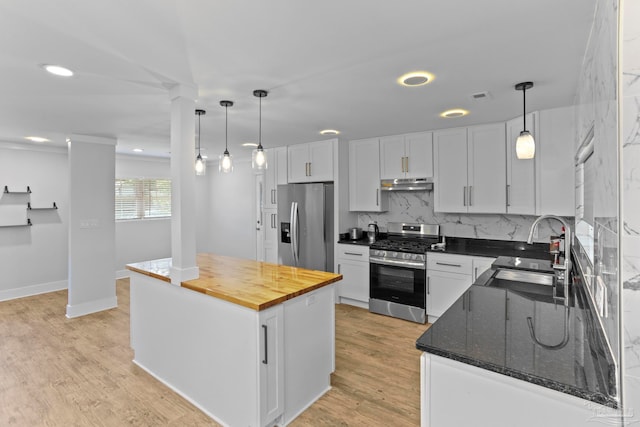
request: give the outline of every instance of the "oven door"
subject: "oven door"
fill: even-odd
[[[370,298],[375,299],[392,302],[404,305],[408,305],[425,309],[426,279],[426,269],[424,263],[420,262],[410,262],[378,259],[370,258]]]

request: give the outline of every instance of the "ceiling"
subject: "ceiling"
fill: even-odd
[[[132,148],[144,148],[144,155],[169,156],[170,114],[169,88],[177,84],[197,85],[199,94],[196,106],[207,111],[201,122],[202,153],[214,158],[224,150],[225,111],[218,101],[226,99],[236,102],[228,111],[229,149],[236,158],[250,155],[250,149],[240,145],[258,139],[258,99],[251,94],[255,88],[270,91],[262,103],[262,140],[265,148],[328,139],[318,133],[325,128],[338,129],[345,140],[506,120],[522,114],[522,93],[513,89],[516,83],[529,80],[536,84],[527,94],[527,109],[538,110],[573,104],[583,57],[593,20],[596,0],[399,0],[395,1],[343,0],[302,1],[288,0],[22,0],[0,2],[0,79],[4,82],[0,102],[0,141],[26,145],[25,136],[36,135],[52,139],[48,144],[65,146],[65,138],[74,133],[117,138],[119,153],[131,153]],[[395,80],[404,73],[423,69],[436,75],[430,84],[411,88],[398,85]],[[76,72],[72,78],[57,77],[44,72],[42,64],[60,64]],[[471,114],[458,119],[443,119],[438,114],[449,108],[466,108]],[[471,94],[488,90],[489,100],[473,100]]]

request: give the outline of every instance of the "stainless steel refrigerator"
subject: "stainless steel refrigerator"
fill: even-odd
[[[278,257],[281,264],[316,270],[333,271],[334,225],[333,183],[310,183],[308,184],[291,184],[278,186]]]

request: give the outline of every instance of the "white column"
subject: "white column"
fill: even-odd
[[[197,88],[193,86],[179,85],[170,90],[171,110],[171,168],[172,190],[171,247],[172,256],[171,283],[179,286],[182,281],[194,279],[199,277],[199,270],[196,263],[196,228],[195,151],[195,100],[197,96]]]
[[[67,317],[72,318],[116,307],[117,303],[115,283],[115,151],[116,139],[81,135],[72,135],[69,147],[69,250],[68,261],[69,271]]]

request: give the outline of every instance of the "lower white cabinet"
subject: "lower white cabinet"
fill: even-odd
[[[583,426],[614,421],[621,415],[619,411],[568,394],[429,353],[423,353],[421,357],[421,427],[476,426],[509,427],[568,426]]]
[[[427,285],[426,308],[428,320],[431,324],[446,311],[471,285],[493,262],[494,258],[429,252],[427,256]]]
[[[338,294],[339,302],[354,305],[368,309],[369,299],[369,278],[370,274],[369,265],[369,247],[361,245],[342,244],[338,244],[337,256],[338,264],[338,273],[342,274],[343,278],[338,285]]]
[[[260,340],[258,360],[260,380],[260,415],[261,425],[267,425],[282,415],[284,411],[284,359],[283,355],[284,335],[283,319],[283,305],[276,306],[259,312],[259,334],[262,335]]]
[[[263,222],[264,230],[264,242],[263,247],[264,253],[263,262],[278,263],[278,227],[277,209],[265,209]]]

